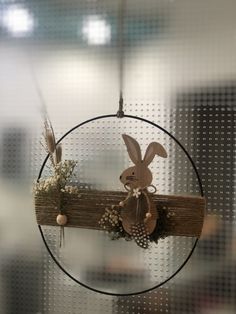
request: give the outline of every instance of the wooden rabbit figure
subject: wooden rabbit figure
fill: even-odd
[[[122,136],[126,145],[129,156],[135,166],[130,167],[123,172],[120,177],[120,181],[124,184],[125,188],[129,191],[127,198],[119,204],[122,208],[121,212],[122,224],[125,231],[132,236],[138,245],[143,248],[148,248],[149,236],[156,227],[158,216],[157,210],[151,198],[151,195],[148,191],[148,187],[153,186],[151,185],[153,177],[151,172],[148,167],[156,155],[164,158],[168,157],[166,151],[162,145],[156,142],[149,143],[143,160],[139,143],[129,135],[123,134]]]

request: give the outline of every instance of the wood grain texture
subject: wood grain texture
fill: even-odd
[[[164,218],[164,228],[162,228],[162,236],[180,236],[199,237],[201,233],[204,218],[205,204],[205,198],[200,197],[186,196],[158,195],[153,195],[152,199],[155,204],[158,211]],[[125,192],[106,191],[86,190],[81,190],[80,195],[65,194],[63,198],[64,210],[68,218],[68,222],[66,227],[75,227],[100,230],[101,228],[98,223],[102,216],[106,207],[119,204],[126,196]],[[58,214],[58,197],[54,195],[50,197],[45,193],[40,193],[35,196],[35,207],[37,223],[40,225],[45,225],[58,226],[56,222],[56,218]]]

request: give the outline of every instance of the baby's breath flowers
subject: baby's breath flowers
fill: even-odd
[[[73,194],[77,194],[78,197],[82,197],[81,196],[79,193],[79,188],[76,186],[72,186],[69,185],[65,186],[65,188],[63,192],[66,193]]]
[[[41,179],[36,182],[35,183],[33,189],[34,194],[37,195],[41,192],[48,193],[50,193],[56,190],[57,186],[57,178],[55,176],[51,176],[51,177],[43,179]]]
[[[57,163],[55,166],[55,175],[56,177],[61,189],[65,188],[66,185],[70,178],[72,177],[74,169],[77,163],[76,161],[70,160],[65,160],[65,161]]]
[[[70,160],[66,160],[58,163],[55,166],[53,175],[47,178],[41,178],[34,186],[34,193],[37,194],[41,192],[50,193],[52,193],[56,191],[59,191],[63,193],[67,192],[71,194],[78,193],[78,188],[76,187],[71,186],[67,185],[69,181],[73,174],[74,169],[77,163],[76,161]]]

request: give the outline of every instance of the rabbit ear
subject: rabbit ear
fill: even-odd
[[[136,164],[142,161],[142,159],[140,147],[139,143],[133,138],[131,136],[124,134],[122,136],[127,148],[128,153],[130,158],[133,162],[135,164]]]
[[[167,153],[163,146],[160,144],[156,142],[151,142],[147,148],[144,158],[144,160],[143,160],[146,165],[149,165],[152,161],[154,159],[155,155],[157,155],[164,158],[167,158]]]

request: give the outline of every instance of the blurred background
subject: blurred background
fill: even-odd
[[[118,49],[117,44],[118,30],[117,19],[120,1],[116,0],[52,0],[30,1],[0,0],[0,213],[0,314],[47,313],[119,313],[230,314],[236,312],[236,263],[235,156],[236,46],[236,1],[229,0],[127,0],[125,13],[124,34],[124,82],[125,112],[143,117],[161,125],[175,135],[191,154],[200,172],[207,198],[207,213],[202,237],[194,254],[185,268],[173,279],[161,288],[139,296],[123,297],[112,297],[94,293],[81,287],[65,276],[52,261],[42,243],[35,219],[32,191],[33,182],[37,176],[45,154],[40,144],[43,112],[46,108],[58,137],[75,125],[89,118],[103,114],[116,113],[118,106],[119,84]],[[161,180],[157,190],[163,193],[197,193],[188,164],[167,139],[162,139],[167,145],[172,154],[166,170],[161,169]],[[132,134],[139,136],[144,145],[155,138],[155,131],[132,123],[128,124]],[[117,148],[121,155],[113,153],[103,166],[117,164],[119,174],[126,162],[120,143]],[[84,149],[82,158],[95,160],[96,155],[86,147],[86,140],[94,136],[93,126],[83,130]],[[175,247],[174,240],[169,242],[170,250],[178,260],[182,260],[185,250],[189,250],[192,243]],[[50,227],[45,233],[52,248],[57,252],[58,231]],[[112,124],[99,125],[99,134],[113,142]],[[71,156],[71,143],[79,146],[74,135],[66,149],[66,154]],[[106,284],[100,268],[92,277]],[[99,250],[104,253],[107,248],[102,239],[99,243]],[[105,183],[114,177],[107,175]],[[84,181],[89,180],[85,173]]]

